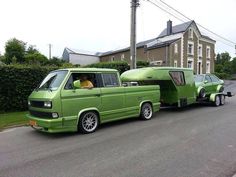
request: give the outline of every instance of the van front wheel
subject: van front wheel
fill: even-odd
[[[140,118],[143,120],[148,120],[152,118],[153,112],[152,107],[150,103],[144,103],[141,108]]]
[[[91,133],[95,131],[97,129],[98,125],[98,115],[94,112],[90,111],[92,112],[86,112],[82,114],[79,120],[79,123],[78,128],[81,133]]]

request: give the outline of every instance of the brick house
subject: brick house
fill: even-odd
[[[172,22],[168,20],[167,26],[160,34],[157,38],[152,39],[144,41],[137,43],[137,60],[144,60],[149,61],[152,65],[157,66],[166,66],[181,67],[190,68],[194,69],[194,72],[199,74],[202,73],[210,73],[214,72],[215,54],[215,45],[216,41],[202,34],[199,30],[195,22],[191,21],[181,24],[172,27]],[[115,51],[111,51],[104,53],[100,54],[100,61],[117,61],[122,60],[130,62],[130,54],[129,47]]]

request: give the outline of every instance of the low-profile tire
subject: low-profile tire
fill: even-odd
[[[96,112],[90,111],[88,112],[86,112],[81,115],[79,120],[78,129],[80,132],[86,134],[94,132],[97,128],[99,124],[99,118]]]
[[[140,117],[142,120],[150,120],[151,119],[153,115],[153,111],[152,106],[150,103],[144,103],[141,108]]]
[[[226,96],[222,95],[220,97],[220,105],[224,105],[225,103],[225,97]]]
[[[206,93],[205,89],[202,88],[199,93],[199,97],[201,98],[205,98],[206,94]]]
[[[215,106],[219,106],[221,104],[220,97],[221,96],[217,95],[216,94],[214,104]]]

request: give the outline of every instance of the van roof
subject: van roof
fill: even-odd
[[[115,69],[103,68],[67,68],[63,69],[58,69],[61,70],[75,71],[90,72],[119,72]]]

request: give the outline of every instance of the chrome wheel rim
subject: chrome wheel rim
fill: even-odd
[[[152,115],[152,109],[149,105],[145,105],[147,106],[144,106],[143,111],[143,115],[145,118],[146,119],[150,119]]]
[[[94,113],[86,113],[83,118],[82,121],[82,125],[84,130],[88,132],[91,132],[95,130],[97,126],[98,122],[97,115]]]
[[[215,101],[216,106],[219,106],[220,104],[220,100],[219,96],[216,96]]]

